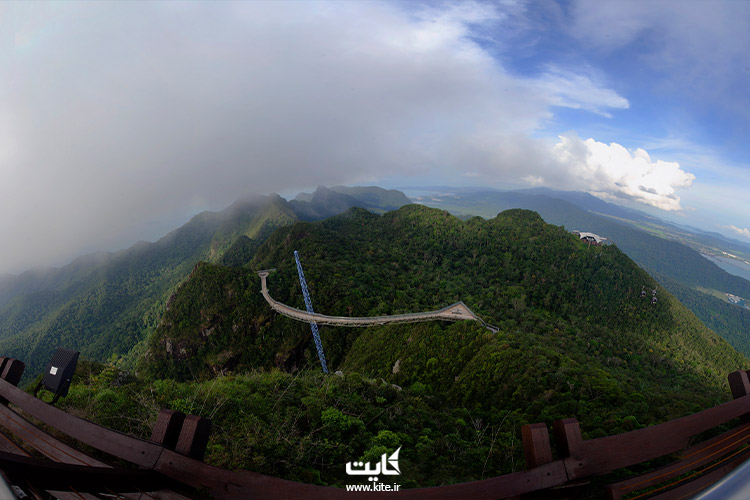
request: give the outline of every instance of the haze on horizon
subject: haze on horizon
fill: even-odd
[[[204,209],[220,210],[248,193],[296,192],[320,185],[481,185],[499,188],[540,186],[583,191],[666,218],[750,242],[750,128],[750,55],[750,2],[655,1],[647,5],[629,1],[506,2],[5,2],[0,4],[0,229],[4,243],[0,272],[18,272],[34,266],[59,265],[84,252],[124,248],[139,240],[154,240]]]

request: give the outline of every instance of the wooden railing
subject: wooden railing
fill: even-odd
[[[658,458],[678,454],[672,464],[608,486],[607,493],[614,500],[630,494],[635,497],[683,498],[710,485],[750,456],[750,380],[746,371],[734,372],[728,377],[734,400],[695,414],[635,431],[591,440],[583,439],[578,421],[572,418],[554,422],[552,432],[558,457],[554,458],[549,429],[545,424],[529,424],[522,428],[527,470],[474,482],[390,492],[348,492],[343,489],[298,483],[249,471],[227,471],[201,462],[210,431],[210,422],[199,417],[162,409],[149,441],[122,434],[69,414],[30,395],[15,386],[24,370],[20,360],[0,358],[0,398],[14,406],[0,406],[0,426],[16,436],[14,440],[0,433],[0,468],[10,480],[49,491],[60,499],[85,498],[87,493],[118,493],[123,498],[142,498],[137,495],[148,491],[148,498],[181,499],[208,494],[217,499],[328,499],[391,498],[420,500],[461,498],[477,500],[526,497],[529,493],[542,492],[547,496],[575,497],[588,479]],[[73,439],[139,467],[135,469],[110,466],[62,443],[27,420],[27,415]],[[740,425],[704,442],[690,445],[694,437],[738,418],[742,419]],[[49,459],[43,460],[31,456],[18,441]]]

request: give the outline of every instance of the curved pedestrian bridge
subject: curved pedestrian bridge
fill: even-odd
[[[479,321],[485,326],[492,330],[497,330],[488,325],[468,308],[462,301],[458,302],[436,311],[422,312],[383,316],[361,317],[354,317],[332,316],[316,313],[311,313],[291,307],[275,300],[270,295],[267,288],[267,277],[273,270],[257,271],[261,279],[262,294],[273,310],[283,315],[296,320],[307,322],[314,322],[320,325],[326,325],[356,327],[363,327],[396,323],[407,323],[436,320],[452,321],[467,320]]]

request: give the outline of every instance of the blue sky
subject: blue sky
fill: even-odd
[[[533,76],[552,66],[576,73],[592,75],[599,84],[614,91],[628,101],[627,109],[611,109],[609,116],[578,110],[555,108],[553,119],[534,133],[539,137],[571,130],[579,136],[606,143],[618,143],[631,150],[643,147],[653,158],[678,162],[683,169],[696,177],[690,186],[678,191],[681,210],[651,212],[678,221],[686,221],[735,236],[748,236],[748,231],[732,231],[728,226],[745,229],[750,221],[750,205],[745,201],[750,170],[750,56],[744,48],[750,41],[750,2],[610,2],[522,3],[512,19],[517,29],[510,37],[499,34],[500,39],[484,43],[488,50],[498,45],[518,43],[523,49],[518,51],[501,48],[494,51],[495,58],[518,74]],[[483,33],[501,33],[502,25],[490,30],[478,28]]]
[[[202,209],[222,210],[239,196],[311,189],[320,184],[477,185],[505,188],[541,186],[584,191],[667,218],[750,241],[749,162],[750,84],[750,1],[521,1],[490,2],[0,2],[0,232],[8,242],[0,272],[61,263],[85,251],[116,249],[159,237]]]

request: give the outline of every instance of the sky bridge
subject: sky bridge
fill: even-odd
[[[420,312],[392,315],[361,317],[355,317],[333,316],[316,313],[312,313],[295,308],[277,301],[270,296],[267,286],[267,277],[274,269],[257,271],[261,281],[261,292],[272,309],[281,314],[295,320],[306,322],[314,322],[320,325],[362,327],[399,323],[411,323],[436,320],[451,321],[469,320],[481,322],[484,326],[495,333],[498,329],[487,324],[461,301],[435,311]]]

